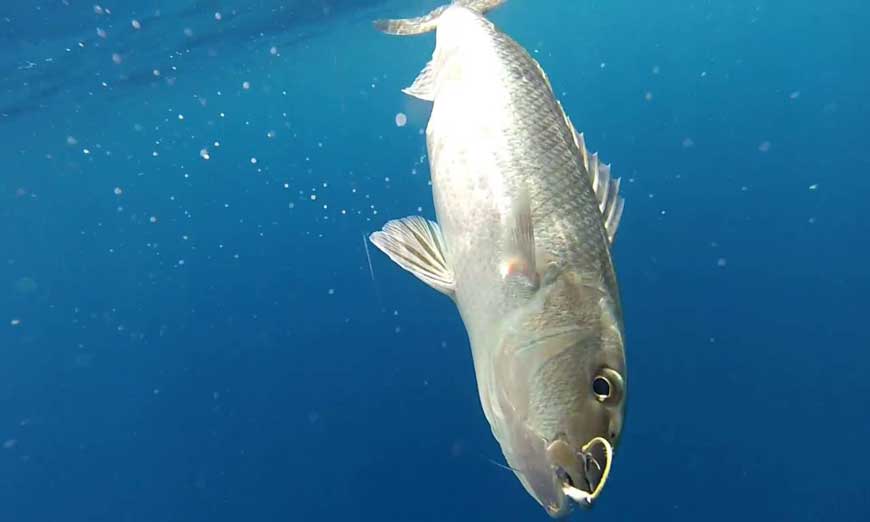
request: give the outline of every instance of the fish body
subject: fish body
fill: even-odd
[[[405,269],[454,300],[469,336],[481,406],[507,461],[529,493],[554,517],[565,515],[573,503],[590,504],[603,488],[622,427],[626,390],[622,311],[610,247],[623,209],[618,180],[610,180],[610,169],[587,151],[581,134],[577,133],[556,98],[544,71],[522,46],[494,26],[483,13],[501,0],[455,2],[421,18],[378,22],[378,27],[392,34],[414,34],[436,30],[436,44],[432,59],[405,93],[433,102],[426,138],[437,223],[415,216],[391,221],[371,236],[372,242]]]

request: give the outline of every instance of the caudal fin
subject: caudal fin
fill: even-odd
[[[437,26],[438,19],[441,15],[451,5],[444,5],[423,16],[414,18],[402,19],[396,19],[376,20],[373,25],[380,31],[388,34],[405,36],[410,35],[417,35],[433,31]],[[503,4],[507,0],[454,0],[453,5],[459,5],[473,10],[483,14]]]

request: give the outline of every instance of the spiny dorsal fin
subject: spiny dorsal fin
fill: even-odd
[[[619,193],[620,178],[612,179],[610,164],[604,164],[600,162],[597,153],[591,155],[587,150],[583,134],[576,131],[570,119],[565,112],[560,102],[559,106],[564,116],[566,123],[573,134],[574,140],[598,201],[600,212],[601,210],[608,239],[612,245],[615,238],[624,207],[624,200]]]
[[[453,297],[455,284],[453,274],[447,264],[445,253],[445,244],[438,224],[418,216],[412,216],[387,222],[381,231],[372,233],[370,237],[372,243],[403,268],[431,287],[449,296]]]

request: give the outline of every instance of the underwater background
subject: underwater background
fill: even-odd
[[[372,19],[420,15],[439,5],[439,0],[218,0],[150,1],[4,0],[0,13],[0,522],[71,521],[117,522],[278,520],[549,521],[512,473],[491,463],[504,461],[480,409],[466,334],[453,304],[391,263],[363,239],[388,220],[418,213],[434,219],[424,138],[429,106],[401,93],[430,58],[435,37],[397,38],[378,34]],[[575,126],[622,180],[626,206],[614,253],[625,313],[629,395],[627,420],[609,484],[592,511],[574,513],[574,520],[869,520],[870,306],[870,225],[865,208],[870,192],[869,5],[858,1],[745,1],[511,0],[489,17],[539,59]]]

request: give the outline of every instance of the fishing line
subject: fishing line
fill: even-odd
[[[370,275],[374,290],[379,304],[379,308],[382,313],[384,312],[384,308],[382,298],[375,277],[369,248],[367,239],[365,233],[361,231],[361,235]]]

